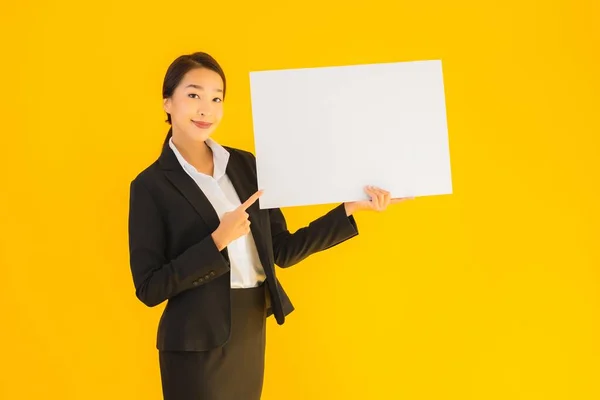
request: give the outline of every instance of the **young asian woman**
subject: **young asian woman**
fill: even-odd
[[[280,209],[260,209],[257,201],[262,194],[258,187],[255,157],[251,152],[219,144],[211,136],[223,118],[227,79],[219,63],[210,54],[199,52],[176,58],[167,70],[163,84],[163,106],[170,127],[159,157],[131,180],[128,226],[131,271],[137,299],[151,307],[167,302],[158,326],[157,345],[162,388],[164,400],[258,400],[261,396],[265,363],[266,319],[272,315],[280,326],[294,308],[277,277],[275,266],[287,268],[318,252],[334,247],[359,234],[353,214],[360,211],[384,211],[390,205],[406,199],[391,199],[388,191],[372,187],[365,188],[370,200],[344,203],[292,233]]]

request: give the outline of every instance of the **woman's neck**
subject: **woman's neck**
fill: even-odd
[[[183,139],[182,138],[173,136],[173,143],[177,148],[180,153],[187,162],[196,168],[200,172],[212,176],[214,171],[214,166],[212,150],[210,148],[205,142],[200,143]]]

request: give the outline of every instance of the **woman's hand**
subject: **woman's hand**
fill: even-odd
[[[221,251],[233,241],[249,233],[250,231],[250,224],[249,215],[246,211],[264,192],[260,190],[255,193],[241,205],[232,211],[224,214],[217,229],[212,234],[213,240],[219,251]]]
[[[356,212],[356,211],[369,210],[380,212],[385,211],[389,205],[399,203],[413,198],[414,197],[400,198],[391,198],[390,193],[389,192],[379,188],[371,186],[367,186],[364,191],[369,195],[371,199],[362,201],[348,202],[344,203],[347,215],[349,216]]]

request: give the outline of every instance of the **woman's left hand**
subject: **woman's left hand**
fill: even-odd
[[[357,211],[368,210],[380,212],[385,211],[389,205],[399,203],[408,200],[413,199],[413,197],[399,198],[391,198],[390,193],[380,188],[371,186],[367,186],[364,191],[369,195],[371,199],[362,201],[348,202],[344,203],[347,215],[349,216]]]

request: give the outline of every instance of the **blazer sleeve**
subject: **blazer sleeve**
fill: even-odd
[[[130,201],[128,227],[129,235],[130,267],[135,287],[136,295],[146,306],[153,307],[184,291],[213,280],[229,271],[229,263],[216,246],[211,235],[190,247],[173,259],[167,259],[165,255],[166,249],[167,229],[160,211],[151,194],[143,184],[141,180],[133,180],[130,186]]]
[[[359,234],[354,216],[347,216],[343,203],[316,220],[292,233],[288,229],[283,213],[278,208],[270,209],[269,214],[274,256],[275,264],[283,268],[291,266],[298,263],[314,253],[322,251],[337,245]]]

